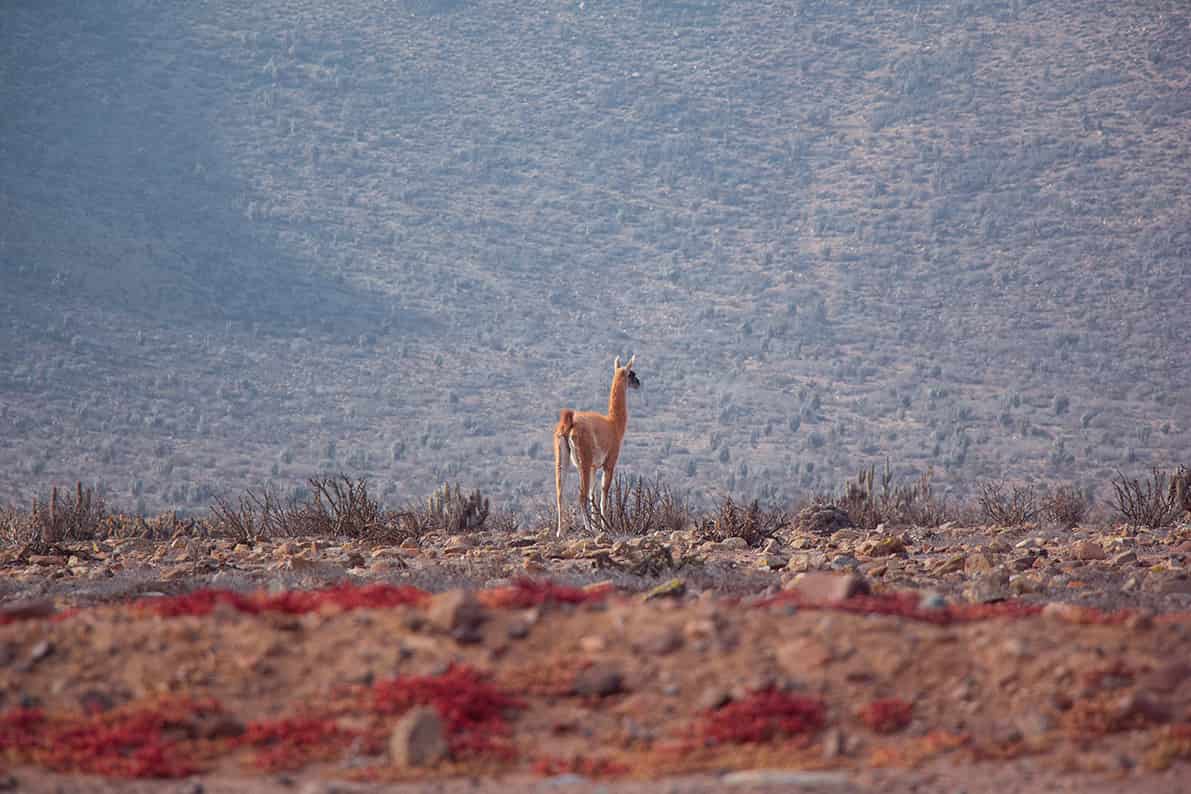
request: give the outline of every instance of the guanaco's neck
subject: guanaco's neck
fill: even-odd
[[[610,392],[608,416],[622,435],[627,425],[628,415],[626,393],[627,385],[625,376],[619,372],[614,376]]]

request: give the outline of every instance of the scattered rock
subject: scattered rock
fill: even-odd
[[[857,558],[848,554],[841,554],[832,558],[830,562],[830,567],[835,570],[840,571],[855,571],[859,569],[861,564]]]
[[[822,753],[824,760],[833,760],[841,757],[845,755],[847,751],[847,745],[843,732],[838,728],[831,728],[824,733],[822,744]]]
[[[1104,559],[1108,556],[1100,544],[1090,540],[1082,540],[1073,544],[1071,548],[1071,553],[1075,559],[1087,561]]]
[[[647,654],[661,656],[670,654],[680,649],[684,643],[683,633],[674,626],[662,626],[644,635],[636,644],[639,650]]]
[[[603,697],[623,692],[623,675],[619,666],[611,663],[595,663],[577,673],[572,685],[572,693],[578,695]]]
[[[704,711],[715,711],[733,700],[729,689],[723,687],[713,686],[705,690],[699,697],[697,703],[698,707]]]
[[[740,550],[747,549],[749,545],[746,539],[740,536],[730,536],[720,541],[721,548],[732,550]]]
[[[48,640],[42,640],[35,644],[30,651],[30,661],[34,663],[38,662],[47,657],[54,652],[55,648],[54,644]]]
[[[795,590],[804,598],[812,602],[830,603],[844,600],[853,596],[870,593],[869,586],[863,578],[854,574],[843,574],[824,572],[809,572],[800,574],[793,579],[787,589]]]
[[[432,596],[426,611],[426,617],[430,624],[459,638],[474,639],[487,615],[484,608],[470,591],[456,589]]]
[[[963,570],[968,573],[975,574],[987,573],[993,570],[996,566],[996,562],[991,554],[979,552],[967,556],[964,561]]]
[[[1114,566],[1122,566],[1135,564],[1138,559],[1136,552],[1132,550],[1127,550],[1112,557],[1110,561]]]
[[[896,536],[887,536],[880,538],[868,541],[861,546],[860,553],[866,556],[873,557],[886,557],[907,552],[903,540]]]
[[[775,655],[778,662],[786,671],[793,673],[822,667],[830,662],[833,658],[833,652],[824,642],[814,637],[796,637],[784,642],[776,648]]]
[[[965,598],[974,603],[987,603],[1004,600],[1009,594],[1009,576],[1007,571],[1002,570],[990,572],[973,580],[964,590]]]
[[[819,551],[809,551],[811,552],[799,553],[792,555],[786,567],[787,570],[799,573],[824,568],[827,564],[827,557],[826,553]]]
[[[390,739],[390,753],[393,763],[399,767],[418,767],[431,766],[446,758],[448,751],[445,725],[437,710],[432,707],[416,707],[403,716],[394,729]]]
[[[934,573],[939,575],[956,572],[964,570],[967,558],[963,555],[958,555],[950,558],[935,565],[933,569]]]

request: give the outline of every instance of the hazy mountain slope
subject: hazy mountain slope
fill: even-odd
[[[548,431],[560,404],[603,405],[612,355],[637,350],[650,402],[634,405],[624,467],[701,489],[784,496],[834,485],[865,463],[890,457],[907,476],[929,467],[953,486],[985,477],[1033,476],[1101,483],[1113,469],[1173,462],[1188,446],[1186,298],[1191,281],[1189,126],[1188,15],[1178,2],[743,3],[277,3],[169,7],[126,2],[116,12],[30,6],[4,18],[3,122],[5,338],[0,386],[8,422],[2,491],[13,497],[76,474],[106,480],[114,498],[201,505],[213,490],[271,477],[286,488],[317,468],[371,474],[393,500],[423,493],[445,476],[509,497],[549,492]],[[163,305],[207,308],[152,318]]]

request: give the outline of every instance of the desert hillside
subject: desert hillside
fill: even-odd
[[[126,1],[100,4],[10,3],[0,22],[0,501],[21,502],[77,477],[126,510],[205,509],[216,495],[270,480],[285,494],[319,472],[367,476],[391,506],[423,497],[445,479],[478,488],[512,510],[533,511],[551,491],[549,432],[560,405],[603,406],[613,357],[636,351],[647,400],[633,402],[622,470],[702,495],[787,500],[836,487],[863,466],[888,459],[906,481],[932,470],[938,491],[960,494],[984,479],[1045,480],[1103,492],[1111,475],[1175,464],[1191,445],[1186,307],[1191,281],[1191,72],[1191,15],[1179,0],[988,0],[881,2],[435,0],[166,4]]]

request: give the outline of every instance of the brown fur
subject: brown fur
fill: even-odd
[[[554,432],[556,482],[556,501],[558,513],[558,536],[563,533],[563,492],[568,457],[574,462],[579,471],[579,503],[585,528],[591,530],[590,508],[591,486],[597,468],[602,470],[600,511],[603,516],[627,424],[627,390],[631,379],[637,385],[635,374],[631,374],[635,356],[622,368],[616,359],[609,399],[609,409],[607,415],[596,412],[576,412],[570,409],[563,409]]]

